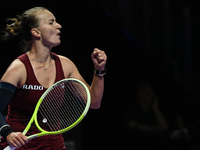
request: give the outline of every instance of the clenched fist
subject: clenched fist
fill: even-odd
[[[96,70],[100,70],[101,71],[105,69],[106,61],[107,61],[107,57],[104,51],[97,48],[95,48],[91,56],[92,60],[94,64],[94,66]]]

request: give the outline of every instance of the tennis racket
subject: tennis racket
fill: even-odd
[[[60,134],[65,132],[71,129],[80,123],[87,113],[89,109],[91,100],[89,89],[87,87],[84,83],[76,79],[71,78],[65,79],[64,79],[54,84],[44,92],[42,96],[40,98],[36,106],[33,114],[28,124],[24,130],[23,133],[25,136],[26,134],[30,128],[32,123],[34,122],[36,126],[41,132],[36,134],[31,135],[27,137],[29,141],[30,140],[34,138],[43,136],[47,135],[51,135]],[[9,145],[3,150],[13,150],[16,148]]]

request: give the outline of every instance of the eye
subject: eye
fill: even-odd
[[[49,24],[52,25],[54,24],[55,20],[56,19],[49,19]]]

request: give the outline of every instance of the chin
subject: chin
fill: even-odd
[[[56,43],[55,42],[54,47],[60,45],[61,41],[60,41]]]

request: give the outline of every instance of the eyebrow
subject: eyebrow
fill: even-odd
[[[49,21],[55,21],[55,19],[49,19]]]

